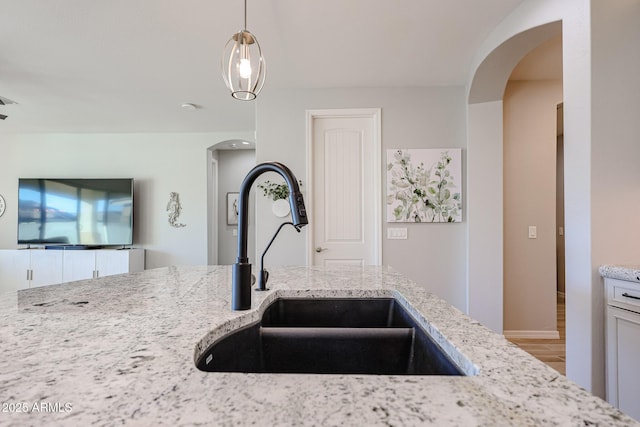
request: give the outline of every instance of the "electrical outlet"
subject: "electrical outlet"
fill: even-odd
[[[390,239],[407,239],[407,228],[388,228],[387,231],[387,238]]]

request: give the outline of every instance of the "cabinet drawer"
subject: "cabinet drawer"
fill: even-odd
[[[629,311],[610,306],[607,309],[606,335],[607,339],[606,370],[607,400],[612,404],[631,416],[640,420],[640,407],[638,403],[638,395],[640,395],[640,369],[637,364],[640,359],[640,315]]]
[[[607,304],[614,306],[623,308],[637,312],[640,312],[640,284],[613,279],[606,279],[607,291]]]

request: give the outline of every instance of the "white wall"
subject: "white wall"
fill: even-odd
[[[468,191],[468,205],[467,289],[466,312],[487,327],[499,333],[503,331],[503,187],[503,146],[502,142],[503,126],[503,104],[501,100],[468,105],[467,187]]]
[[[227,193],[232,192],[237,193],[245,176],[255,165],[255,150],[218,150],[218,208],[218,264],[233,264],[237,256],[237,225],[227,225]],[[249,254],[253,254],[255,250],[255,216],[254,197],[250,197],[249,212],[249,224],[247,249]]]
[[[382,108],[382,124],[382,186],[386,191],[386,148],[465,148],[465,92],[463,87],[439,87],[435,88],[410,88],[307,90],[270,90],[258,99],[257,122],[257,161],[277,160],[289,166],[297,177],[303,180],[303,194],[306,175],[306,144],[305,111],[311,109],[357,108]],[[392,266],[429,290],[444,298],[459,308],[464,308],[466,299],[465,279],[466,211],[460,224],[406,224],[409,240],[386,240],[387,223],[383,222],[383,264]],[[270,249],[268,264],[306,264],[306,230],[299,234],[287,226]],[[264,197],[258,196],[257,224],[258,228],[257,247],[262,249],[280,223],[272,214]],[[467,190],[463,188],[463,209]],[[463,149],[463,171],[466,153]],[[381,217],[386,222],[386,209]],[[371,208],[383,209],[383,205]]]
[[[639,263],[638,246],[640,239],[640,51],[640,0],[616,0],[612,2],[592,1],[592,56],[593,60],[592,75],[592,158],[594,163],[591,177],[592,193],[597,196],[592,199],[593,254],[594,263]]]
[[[640,155],[640,79],[640,0],[591,0],[592,65],[591,70],[591,195],[590,205],[591,215],[591,266],[589,279],[579,291],[592,296],[586,308],[592,312],[590,328],[593,338],[590,349],[594,356],[594,371],[599,373],[603,367],[604,354],[603,327],[604,307],[603,282],[597,273],[597,267],[602,264],[639,264],[638,243],[640,239],[640,169],[638,165]],[[565,130],[565,151],[569,148],[569,130]],[[569,107],[565,102],[565,115]],[[567,295],[567,305],[571,296]],[[571,320],[567,316],[567,326]]]
[[[135,183],[134,246],[147,249],[146,268],[182,264],[207,264],[207,196],[206,192],[207,166],[206,148],[222,140],[253,137],[249,132],[233,133],[181,134],[46,134],[4,135],[0,145],[4,165],[0,169],[0,192],[7,199],[7,211],[0,221],[0,249],[16,249],[17,205],[17,182],[19,177],[133,177]],[[183,210],[178,220],[188,226],[182,228],[173,228],[168,224],[166,208],[171,191],[179,192]]]
[[[542,80],[538,81],[509,81],[505,91],[503,104],[504,124],[504,327],[505,335],[516,332],[520,334],[528,333],[533,337],[557,337],[556,306],[556,198],[557,105],[562,101],[562,82],[558,80]],[[528,226],[537,227],[537,238],[529,239]]]

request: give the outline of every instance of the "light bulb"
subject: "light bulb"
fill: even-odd
[[[239,73],[241,78],[247,79],[251,77],[252,71],[251,64],[249,59],[241,59],[240,62],[239,69]]]

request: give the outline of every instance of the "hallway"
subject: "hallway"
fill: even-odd
[[[564,375],[566,375],[566,348],[565,305],[564,296],[558,296],[557,313],[557,323],[560,339],[510,339],[509,341],[515,344],[522,349]]]

